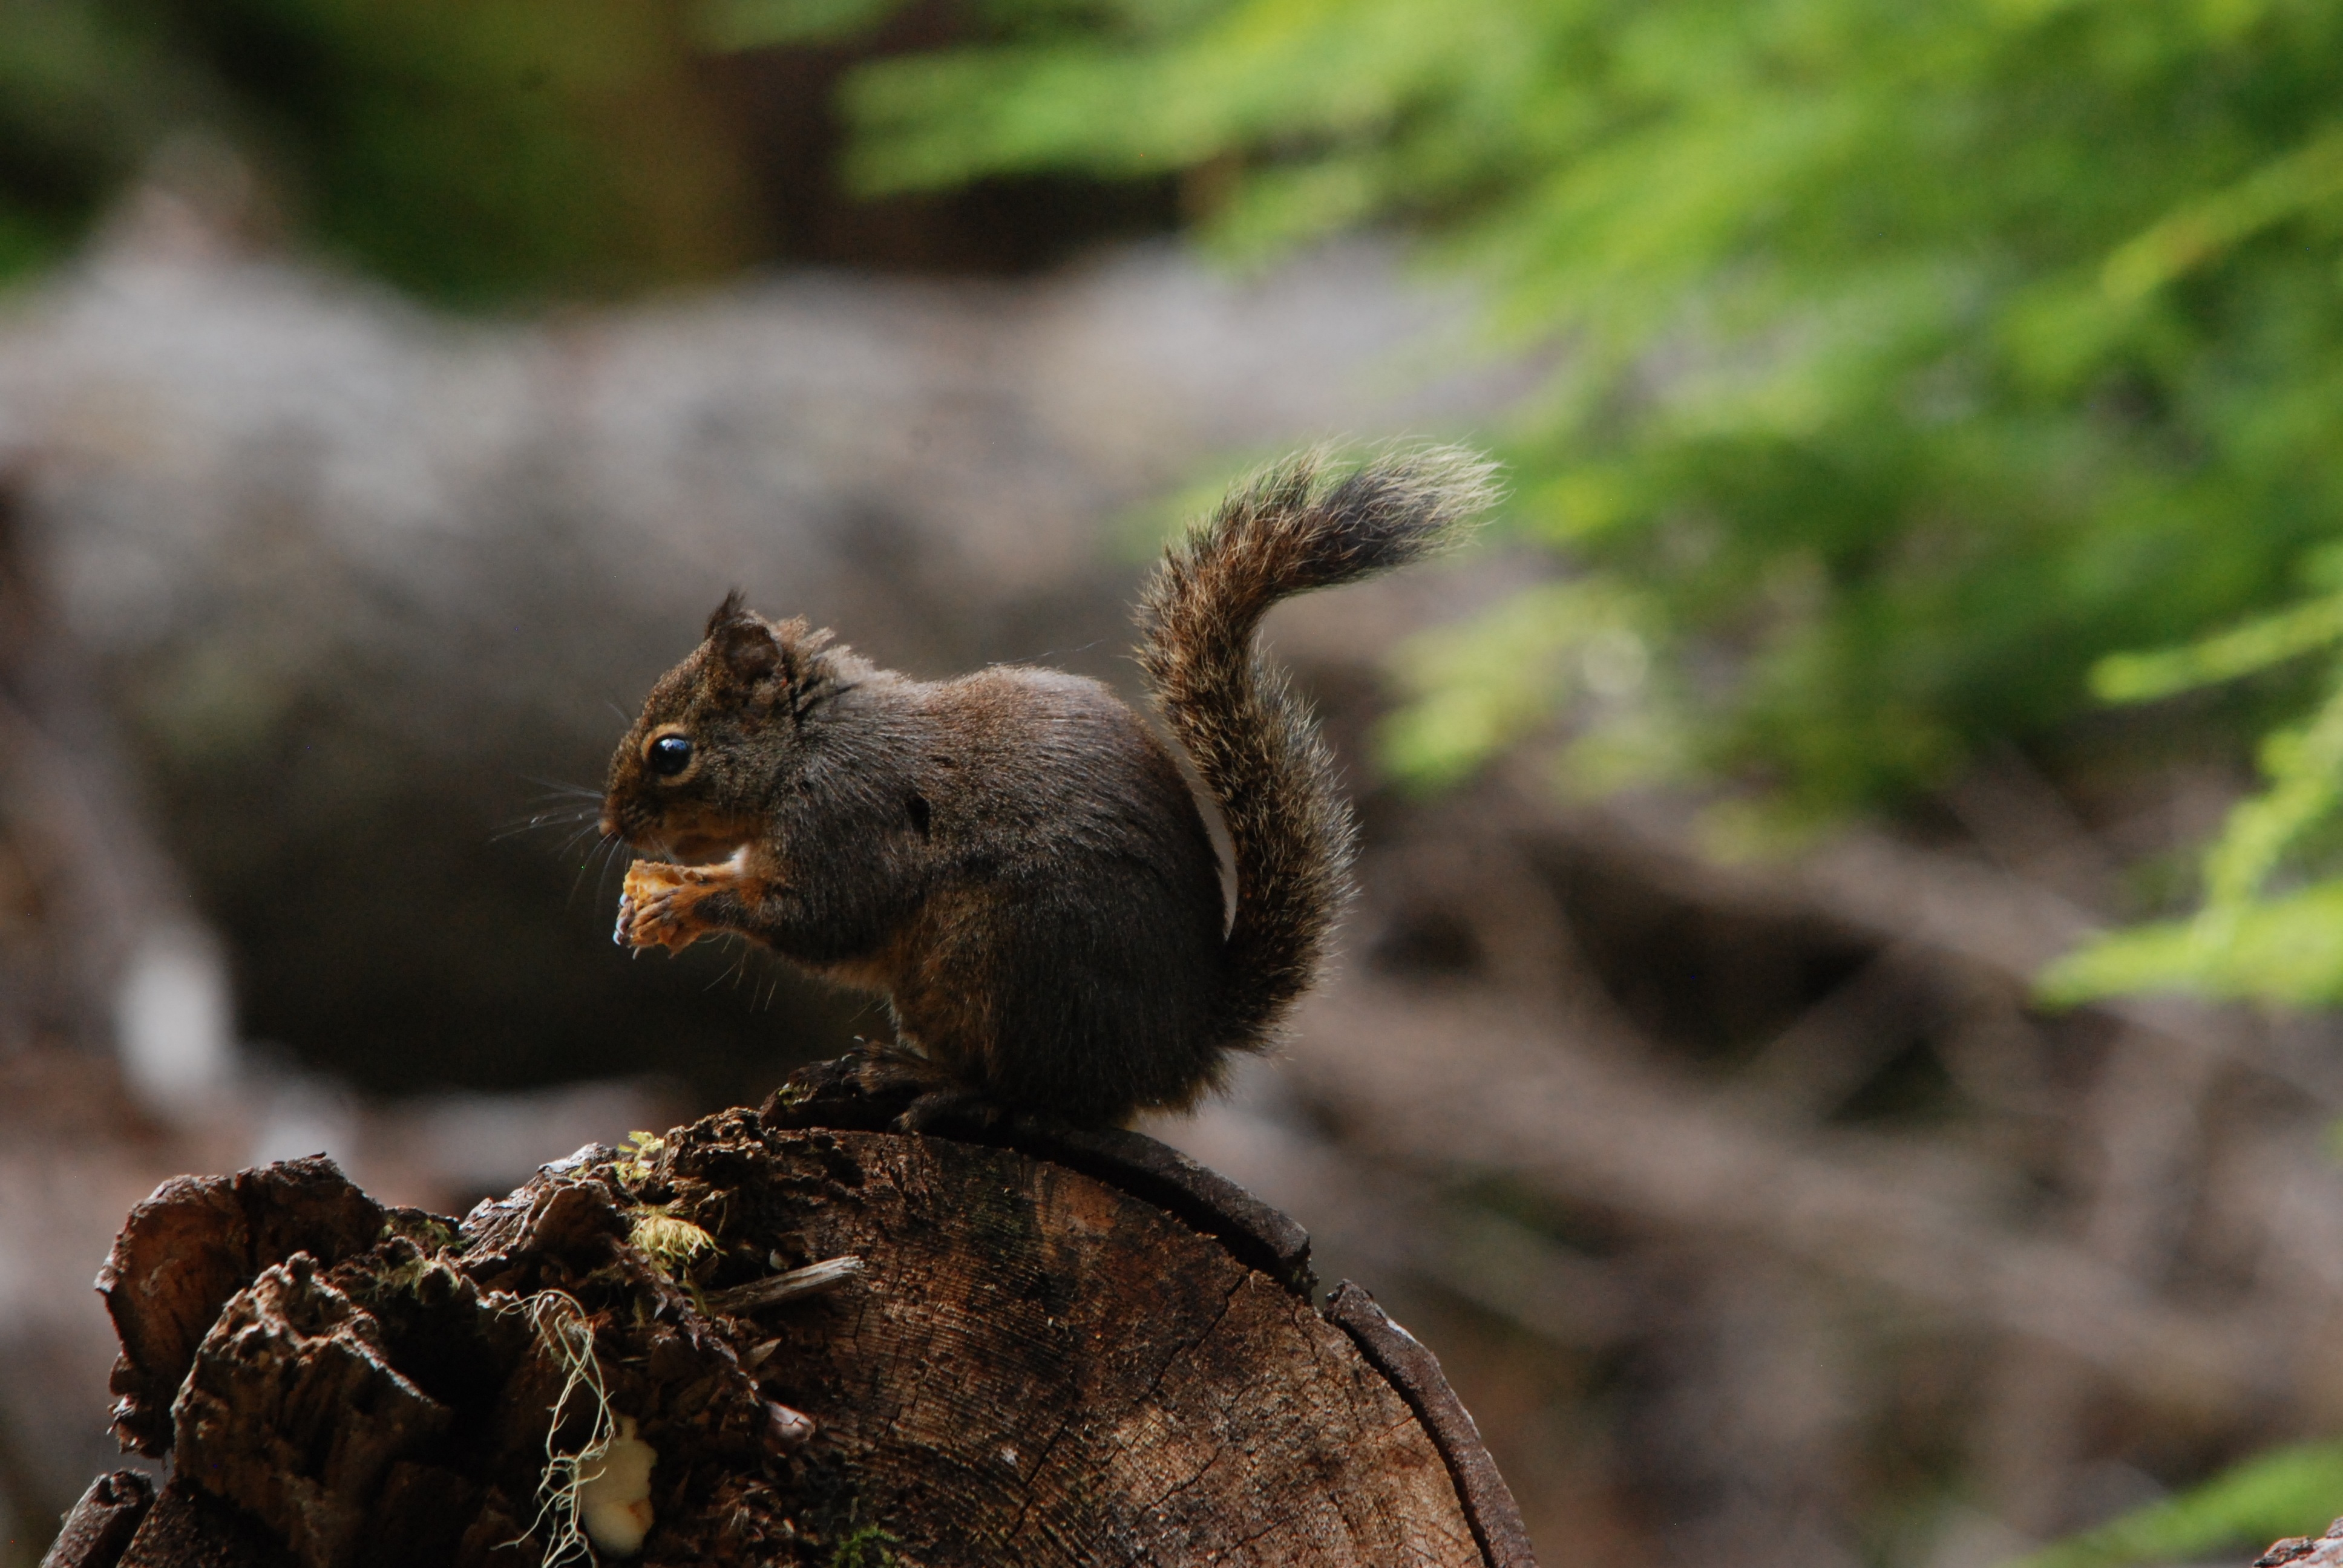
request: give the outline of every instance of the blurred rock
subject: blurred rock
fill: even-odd
[[[225,967],[170,857],[157,841],[147,798],[122,754],[117,727],[97,692],[85,652],[53,607],[25,520],[28,473],[0,459],[0,1057],[44,1047],[121,1050],[151,1107],[206,1095],[232,1070],[235,1040],[225,1005]]]
[[[1423,381],[1435,349],[1454,361],[1459,303],[1406,286],[1382,251],[1347,248],[1250,282],[1216,276],[1172,249],[1139,250],[1036,283],[936,283],[799,275],[618,312],[500,324],[437,319],[364,286],[227,245],[189,244],[182,203],[172,224],[124,223],[111,247],[0,319],[0,458],[25,471],[42,581],[97,667],[162,802],[162,829],[232,948],[243,1030],[377,1091],[670,1072],[707,1102],[759,1096],[789,1063],[877,1021],[768,964],[718,951],[630,966],[607,944],[608,864],[592,855],[591,798],[608,747],[652,678],[692,646],[707,610],[735,584],[771,613],[805,613],[885,662],[929,676],[1001,659],[1041,659],[1126,682],[1126,603],[1173,487],[1329,433],[1433,432],[1503,397],[1506,373]]]

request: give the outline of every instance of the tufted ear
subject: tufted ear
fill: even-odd
[[[706,634],[721,668],[733,681],[743,687],[752,687],[774,674],[785,663],[785,651],[771,628],[761,618],[747,609],[739,590],[732,591],[710,617]]]
[[[729,622],[754,618],[746,606],[745,597],[740,589],[735,588],[728,592],[727,596],[709,616],[703,635],[705,638],[715,638],[720,628]]]

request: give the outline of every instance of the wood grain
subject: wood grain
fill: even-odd
[[[1143,1563],[1462,1564],[1483,1562],[1441,1454],[1401,1396],[1342,1332],[1272,1278],[1237,1262],[1219,1242],[1096,1179],[1012,1151],[879,1132],[778,1133],[769,1167],[777,1185],[752,1199],[751,1239],[819,1257],[860,1254],[870,1271],[828,1307],[781,1325],[782,1347],[762,1368],[767,1385],[823,1423],[815,1443],[855,1477],[865,1509],[923,1563]]]

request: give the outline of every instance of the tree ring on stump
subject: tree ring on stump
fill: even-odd
[[[835,1454],[856,1482],[864,1517],[885,1523],[910,1560],[934,1563],[1525,1563],[1489,1556],[1431,1430],[1347,1333],[1277,1280],[1239,1262],[1220,1241],[1097,1178],[1011,1151],[887,1132],[775,1133],[773,1168],[798,1187],[776,1218],[809,1258],[854,1252],[866,1258],[869,1287],[839,1311],[779,1324],[782,1348],[760,1369],[768,1383],[821,1423],[815,1445]],[[868,1380],[888,1367],[910,1373],[882,1395]]]

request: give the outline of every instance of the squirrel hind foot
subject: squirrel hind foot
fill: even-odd
[[[906,1046],[868,1041],[850,1055],[855,1083],[869,1100],[903,1104],[890,1121],[896,1131],[918,1133],[950,1128],[982,1132],[1000,1125],[1009,1114],[1008,1108],[953,1075],[940,1064]]]
[[[1051,1109],[1005,1101],[970,1086],[952,1084],[934,1089],[918,1097],[895,1118],[894,1129],[905,1132],[949,1137],[960,1136],[1015,1148],[1032,1143],[1045,1147],[1062,1135],[1079,1131],[1077,1124]]]
[[[871,1099],[885,1101],[909,1101],[890,1120],[893,1130],[914,1134],[966,1135],[988,1142],[1044,1137],[1071,1130],[1075,1124],[1054,1110],[1009,1100],[957,1077],[948,1068],[904,1045],[870,1043],[859,1047],[852,1056],[857,1084]]]
[[[1019,1101],[960,1080],[943,1065],[901,1042],[863,1040],[840,1058],[799,1068],[766,1103],[762,1112],[775,1127],[853,1129],[939,1135],[992,1144],[1047,1143],[1061,1135],[1102,1122],[1083,1122],[1055,1108]]]

